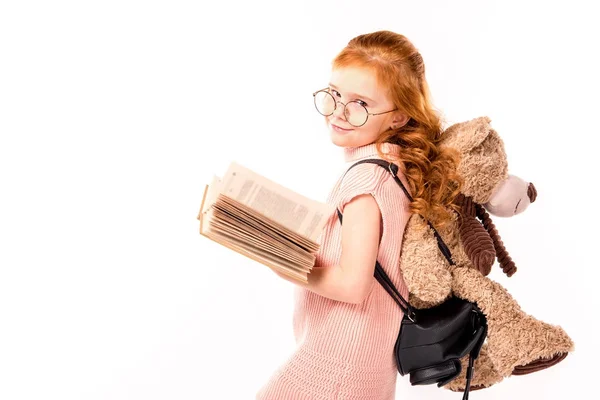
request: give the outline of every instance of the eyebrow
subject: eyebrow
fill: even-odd
[[[365,96],[354,93],[347,93],[352,96],[365,99],[372,103],[374,103],[376,104],[377,102],[370,98]],[[337,90],[339,89],[339,88],[331,83],[329,83],[329,86]]]

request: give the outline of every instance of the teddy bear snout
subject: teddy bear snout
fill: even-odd
[[[488,202],[483,206],[493,215],[504,217],[510,217],[522,213],[531,203],[530,199],[536,197],[535,187],[529,183],[518,177],[513,175],[508,175],[507,179],[499,184]]]

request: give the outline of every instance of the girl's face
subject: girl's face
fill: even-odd
[[[333,69],[329,86],[329,92],[338,102],[332,115],[325,117],[332,141],[336,145],[342,147],[357,147],[374,143],[381,133],[392,127],[396,128],[402,126],[406,119],[400,112],[396,111],[378,115],[369,115],[365,124],[357,127],[350,124],[344,114],[344,107],[341,103],[346,104],[351,101],[356,101],[364,106],[369,114],[387,112],[396,108],[388,97],[385,89],[379,86],[374,75],[366,69],[350,67]],[[356,104],[348,106],[350,112],[357,109]],[[354,124],[358,124],[350,119]]]

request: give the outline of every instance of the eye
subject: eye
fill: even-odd
[[[330,88],[330,91],[332,95],[336,97],[341,98],[341,94],[335,90]]]
[[[369,106],[367,104],[367,103],[361,100],[356,100],[356,102],[357,102],[365,107]]]

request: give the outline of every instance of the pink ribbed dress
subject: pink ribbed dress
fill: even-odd
[[[256,400],[391,400],[395,398],[396,380],[398,373],[393,354],[393,349],[399,330],[403,314],[399,307],[374,277],[368,297],[361,304],[353,304],[330,299],[295,285],[295,305],[293,319],[294,334],[297,345],[296,350],[276,371],[256,395]],[[354,167],[344,176],[340,178],[328,196],[327,203],[335,205],[343,212],[344,205],[357,195],[370,193],[378,203],[382,216],[383,230],[377,259],[403,297],[407,298],[407,289],[402,279],[399,263],[403,232],[410,215],[408,206],[409,201],[387,170],[375,164],[366,163]],[[317,255],[316,268],[329,268],[337,266],[341,256],[341,225],[335,213],[329,220],[320,239],[321,247]],[[348,167],[362,158],[380,158],[374,144],[344,149],[344,157]],[[398,145],[384,144],[383,151],[387,153],[398,153]],[[405,177],[399,171],[398,175],[408,190]]]

